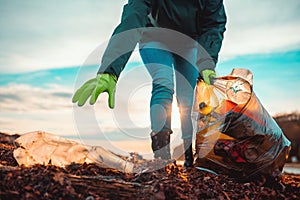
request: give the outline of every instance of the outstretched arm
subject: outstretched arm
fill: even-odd
[[[128,3],[124,6],[122,15],[121,22],[115,29],[106,49],[102,58],[101,65],[99,69],[98,74],[106,73],[113,74],[118,77],[126,64],[136,45],[140,39],[142,32],[139,28],[147,27],[146,26],[148,22],[148,15],[151,9],[151,0],[129,0]]]
[[[102,62],[96,77],[89,80],[84,83],[75,93],[71,101],[78,104],[78,106],[83,106],[90,97],[90,104],[93,105],[96,101],[99,95],[104,92],[107,92],[109,96],[108,103],[110,108],[114,108],[115,104],[115,91],[117,79],[127,62],[138,41],[140,40],[142,32],[140,31],[136,31],[133,29],[139,28],[146,27],[148,20],[147,16],[150,11],[151,4],[150,3],[151,0],[129,0],[128,3],[124,7],[121,22],[115,29],[102,58]]]
[[[224,33],[226,29],[225,26],[227,21],[223,3],[223,0],[206,0],[206,2],[203,14],[200,15],[201,19],[200,20],[200,26],[201,35],[198,41],[208,54],[208,56],[199,55],[198,58],[197,65],[200,71],[207,69],[214,70],[216,64],[218,59],[218,54],[221,48]]]

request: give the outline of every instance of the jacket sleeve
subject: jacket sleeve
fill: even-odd
[[[141,38],[142,32],[140,28],[146,27],[148,23],[148,15],[151,9],[151,0],[129,0],[127,4],[123,8],[121,22],[115,29],[110,39],[107,47],[103,55],[101,63],[98,74],[103,73],[107,73],[116,75],[118,77],[128,61],[136,45]]]
[[[223,3],[223,0],[206,0],[203,11],[199,17],[201,17],[200,22],[200,36],[198,39],[198,41],[203,48],[207,52],[199,51],[197,65],[200,71],[207,69],[214,69],[218,59],[218,54],[221,48],[224,33],[226,29],[225,26],[227,21]]]

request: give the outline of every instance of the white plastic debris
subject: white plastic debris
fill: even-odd
[[[132,173],[134,164],[125,160],[118,156],[103,148],[99,146],[89,146],[48,133],[40,131],[33,132],[27,133],[19,137],[16,141],[20,146],[14,151],[14,156],[17,161],[19,165],[31,166],[37,164],[50,164],[55,165],[60,167],[64,167],[73,163],[96,163],[103,167],[108,167],[112,168],[128,173]]]

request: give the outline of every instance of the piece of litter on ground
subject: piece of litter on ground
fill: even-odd
[[[215,175],[219,175],[217,173],[209,169],[201,167],[196,167],[196,169],[199,169],[197,170],[208,172]]]

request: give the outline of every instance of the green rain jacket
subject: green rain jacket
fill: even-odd
[[[223,0],[129,0],[127,4],[124,6],[121,21],[114,31],[102,58],[102,61],[98,73],[108,73],[116,75],[118,77],[124,68],[136,45],[142,38],[142,34],[126,35],[119,34],[129,30],[151,26],[156,26],[175,30],[185,34],[193,38],[197,38],[197,40],[208,53],[212,57],[210,61],[199,59],[197,63],[199,71],[206,69],[214,69],[222,43],[223,37],[223,33],[225,32],[226,16],[223,4]],[[126,48],[130,50],[126,53],[120,53],[119,50],[121,45],[126,45]]]

